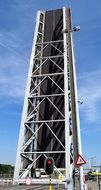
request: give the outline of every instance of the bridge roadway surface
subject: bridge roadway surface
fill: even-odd
[[[49,186],[47,185],[41,185],[27,186],[22,185],[20,186],[14,186],[10,187],[12,186],[6,187],[0,187],[0,190],[49,190]],[[93,182],[91,181],[87,183],[87,190],[99,190],[98,184],[95,182]],[[65,190],[65,188],[60,186],[61,187],[55,186],[53,184],[52,190]],[[76,190],[80,190],[77,186]]]
[[[0,190],[49,190],[49,185],[32,185],[28,186],[24,185],[20,185],[18,186],[7,186],[9,187],[5,186],[0,186]],[[99,189],[98,183],[99,182],[95,181],[90,180],[91,181],[87,180],[89,181],[86,181],[87,186],[87,190],[99,190],[100,189],[101,190],[101,180],[100,183],[100,187]],[[52,190],[65,190],[65,188],[61,185],[57,186],[59,185],[53,185],[52,188]],[[80,190],[81,189],[77,186],[76,185],[76,190]]]
[[[24,185],[21,185],[17,186],[12,186],[4,187],[0,187],[0,190],[49,190],[49,185],[32,185],[28,186]],[[59,190],[57,189],[62,190],[64,189],[62,186],[58,187],[57,185],[53,185],[52,188],[54,190]]]

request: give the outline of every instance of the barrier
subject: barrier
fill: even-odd
[[[0,186],[11,186],[13,183],[13,179],[2,178],[1,180],[0,178]]]

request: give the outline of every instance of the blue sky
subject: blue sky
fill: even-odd
[[[74,43],[77,75],[78,85],[78,91],[79,99],[83,100],[83,104],[79,105],[80,111],[81,131],[83,154],[84,158],[87,159],[94,157],[97,164],[101,164],[101,150],[100,146],[101,142],[101,0],[78,0],[33,0],[0,0],[0,163],[6,163],[13,164],[15,163],[16,151],[17,144],[22,110],[28,70],[28,66],[30,58],[35,22],[36,14],[37,10],[47,10],[60,8],[64,6],[71,6],[72,12],[73,21],[73,25],[80,25],[81,29],[80,33],[74,33]]]

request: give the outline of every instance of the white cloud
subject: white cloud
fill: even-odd
[[[20,99],[24,96],[25,92],[26,82],[28,70],[28,65],[29,61],[28,60],[30,56],[31,47],[32,39],[31,39],[33,34],[32,31],[32,27],[34,28],[32,24],[33,18],[30,19],[32,7],[31,8],[31,3],[20,3],[16,0],[15,0],[13,4],[10,4],[8,8],[11,9],[10,14],[8,14],[8,19],[6,14],[2,18],[3,12],[1,16],[3,25],[1,23],[0,38],[0,99],[3,105],[3,96],[8,99],[11,99],[13,102]],[[24,11],[28,9],[27,8],[31,9],[30,11]],[[5,11],[5,9],[3,10],[1,11]]]
[[[22,96],[24,96],[25,89],[25,85],[27,76],[28,61],[26,60],[25,62],[24,57],[24,53],[26,52],[20,53],[19,50],[21,46],[21,41],[19,41],[19,37],[15,34],[4,32],[5,33],[0,33],[0,71],[0,97],[4,96],[15,99],[22,98]]]
[[[3,66],[1,63],[0,70],[0,96],[7,96],[15,98],[19,98],[23,96],[24,95],[25,87],[26,77],[27,79],[26,73],[26,69],[22,62],[21,63],[20,59],[15,56],[16,57],[9,56],[9,58],[6,57],[3,61],[0,58],[0,62],[4,64]],[[16,63],[16,64],[13,63],[17,62]]]
[[[82,75],[78,77],[79,91],[79,98],[83,100],[84,103],[83,104],[81,107],[81,110],[84,114],[86,120],[90,122],[98,122],[101,116],[100,111],[101,113],[101,106],[100,108],[101,102],[101,70],[95,70],[97,71],[86,72],[82,74]]]
[[[14,31],[10,32],[4,30],[0,31],[0,44],[5,46],[5,47],[9,45],[9,49],[10,47],[14,49],[18,48],[20,43],[21,43],[21,39],[19,35],[19,31],[18,33]]]

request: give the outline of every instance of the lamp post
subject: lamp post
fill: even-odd
[[[68,31],[67,29],[63,29],[62,32],[62,33],[75,32],[79,32],[80,30],[80,26],[76,26],[74,27],[70,30]]]

